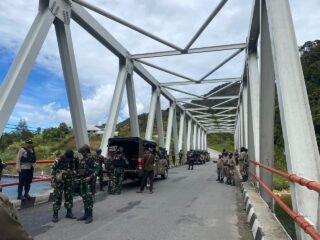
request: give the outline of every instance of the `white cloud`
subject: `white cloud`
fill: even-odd
[[[110,12],[127,20],[138,26],[182,47],[189,41],[210,13],[220,1],[204,0],[200,1],[188,0],[138,1],[134,0],[116,1],[92,0],[91,3],[96,4]],[[106,121],[111,102],[118,69],[118,59],[73,21],[71,28],[86,118],[88,124],[98,124]],[[204,32],[193,46],[195,47],[227,43],[245,42],[248,29],[251,7],[251,1],[229,1]],[[3,0],[0,3],[0,47],[16,54],[37,12],[38,6],[38,0],[28,1],[19,0],[15,1]],[[182,56],[147,60],[154,63],[192,77],[199,78],[214,67],[230,53],[217,52],[198,55]],[[299,45],[308,40],[320,39],[320,34],[316,25],[320,20],[319,10],[320,4],[318,0],[301,1],[297,0],[291,0],[292,13],[296,29],[297,39]],[[28,106],[20,100],[11,118],[16,120],[18,115],[27,118],[36,125],[40,125],[45,121],[52,123],[64,121],[70,123],[70,116],[69,109],[59,103],[50,103],[42,106],[40,99],[33,99]],[[164,50],[168,48],[103,17],[92,13],[121,43],[133,53]],[[37,59],[36,64],[55,75],[62,77],[61,66],[54,28],[52,27]],[[150,87],[139,77],[135,76],[135,83],[138,113],[147,112],[149,108],[150,96]],[[241,55],[210,77],[232,77],[241,75],[243,55]],[[151,73],[161,82],[177,80],[175,77],[150,69]],[[128,108],[126,102],[126,92],[120,110],[120,118],[128,117]],[[211,90],[206,86],[196,87],[185,87],[185,90],[201,93]],[[167,101],[162,98],[162,104],[163,108],[167,107]],[[185,95],[174,93],[175,97]],[[34,111],[29,111],[31,107]]]

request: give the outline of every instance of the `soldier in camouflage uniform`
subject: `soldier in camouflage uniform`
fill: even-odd
[[[114,186],[114,166],[112,164],[112,156],[108,155],[107,159],[106,157],[105,166],[108,178],[108,193],[111,194],[112,194],[112,193]]]
[[[96,165],[95,158],[90,153],[90,147],[86,144],[85,143],[78,151],[82,156],[79,157],[79,164],[77,174],[77,180],[79,181],[80,185],[80,194],[83,200],[84,208],[84,215],[76,220],[80,221],[84,221],[84,219],[86,224],[92,223],[93,219],[92,212],[94,200],[93,199],[93,193],[92,195],[90,184],[92,180],[93,179],[97,176],[99,169],[99,167],[97,163]]]
[[[123,147],[119,147],[112,160],[111,164],[114,168],[114,186],[112,192],[112,194],[121,194],[122,187],[122,183],[124,179],[124,171],[125,167],[129,165],[129,163],[127,159],[125,157],[123,151]]]
[[[99,148],[97,148],[96,151],[96,161],[99,166],[99,172],[98,174],[100,186],[100,191],[104,191],[103,186],[104,186],[103,175],[104,171],[103,170],[103,166],[105,166],[105,162],[106,158],[102,155],[101,156],[102,150]]]
[[[74,158],[74,154],[72,150],[67,150],[64,155],[56,159],[52,167],[51,178],[51,185],[54,189],[53,194],[53,215],[52,222],[58,222],[58,212],[61,208],[62,198],[63,192],[65,201],[64,206],[67,210],[66,218],[75,219],[72,212],[73,202],[73,186],[74,176],[76,172],[78,160]]]

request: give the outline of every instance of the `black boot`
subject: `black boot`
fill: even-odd
[[[58,218],[58,211],[54,211],[53,213],[52,222],[56,223],[56,221],[57,223],[59,219]]]
[[[77,217],[77,221],[83,221],[87,219],[88,217],[88,210],[85,210],[84,215],[82,217],[78,218]]]
[[[216,181],[220,181],[220,177],[219,176],[216,180]]]
[[[18,195],[17,200],[22,200],[20,201],[25,200],[27,199],[23,196],[21,195],[20,195]]]
[[[67,211],[66,218],[73,219],[77,218],[73,215],[72,210],[73,209],[67,209]]]
[[[85,222],[85,224],[90,224],[93,220],[92,209],[87,211],[89,212],[88,213],[87,218]]]

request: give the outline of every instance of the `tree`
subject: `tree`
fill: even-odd
[[[59,129],[62,133],[67,134],[69,133],[69,129],[67,124],[63,122],[61,124],[60,122],[58,129],[59,127]]]
[[[27,123],[25,119],[20,119],[20,120],[17,126],[16,125],[16,129],[15,132],[19,135],[22,140],[26,140],[33,137],[33,133],[28,129],[28,127]]]

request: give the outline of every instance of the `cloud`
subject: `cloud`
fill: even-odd
[[[131,0],[119,1],[92,0],[91,2],[116,15],[181,47],[185,46],[207,17],[220,1],[205,0],[201,1],[187,0],[137,1]],[[118,70],[118,59],[84,30],[74,22],[72,22],[71,29],[80,84],[87,124],[100,124],[105,122],[109,111]],[[59,100],[48,100],[46,95],[35,97],[31,94],[23,97],[28,97],[27,101],[19,100],[11,119],[26,118],[35,125],[53,125],[63,121],[71,124],[69,109],[66,100],[65,91],[60,91],[64,86],[62,81],[63,77],[54,27],[52,26],[46,40],[36,61],[36,68],[45,70],[60,80],[53,83],[52,79],[44,79],[39,83],[49,87],[46,88],[59,89],[52,93],[60,96]],[[220,44],[245,42],[248,31],[249,21],[251,10],[251,1],[229,1],[195,43],[192,47],[197,47]],[[38,1],[8,0],[1,0],[0,5],[0,48],[5,48],[12,56],[16,54],[32,23],[37,13]],[[229,55],[230,51],[161,58],[146,60],[153,63],[191,77],[198,79],[213,68]],[[317,25],[320,20],[318,12],[320,5],[319,0],[309,0],[308,2],[297,0],[290,1],[299,46],[307,40],[313,40],[320,37]],[[167,50],[167,47],[143,36],[117,23],[91,12],[108,30],[112,34],[132,53]],[[149,108],[151,88],[139,77],[134,75],[138,113],[147,112]],[[215,73],[209,78],[232,77],[241,76],[243,66],[244,54],[240,55]],[[164,82],[181,80],[169,75],[147,67],[150,71],[160,82]],[[209,85],[199,86],[177,87],[195,93],[202,94],[210,90]],[[120,109],[120,120],[129,116],[125,91],[124,96]],[[168,101],[161,97],[162,108],[168,107]],[[171,92],[177,97],[185,96],[184,94]]]

